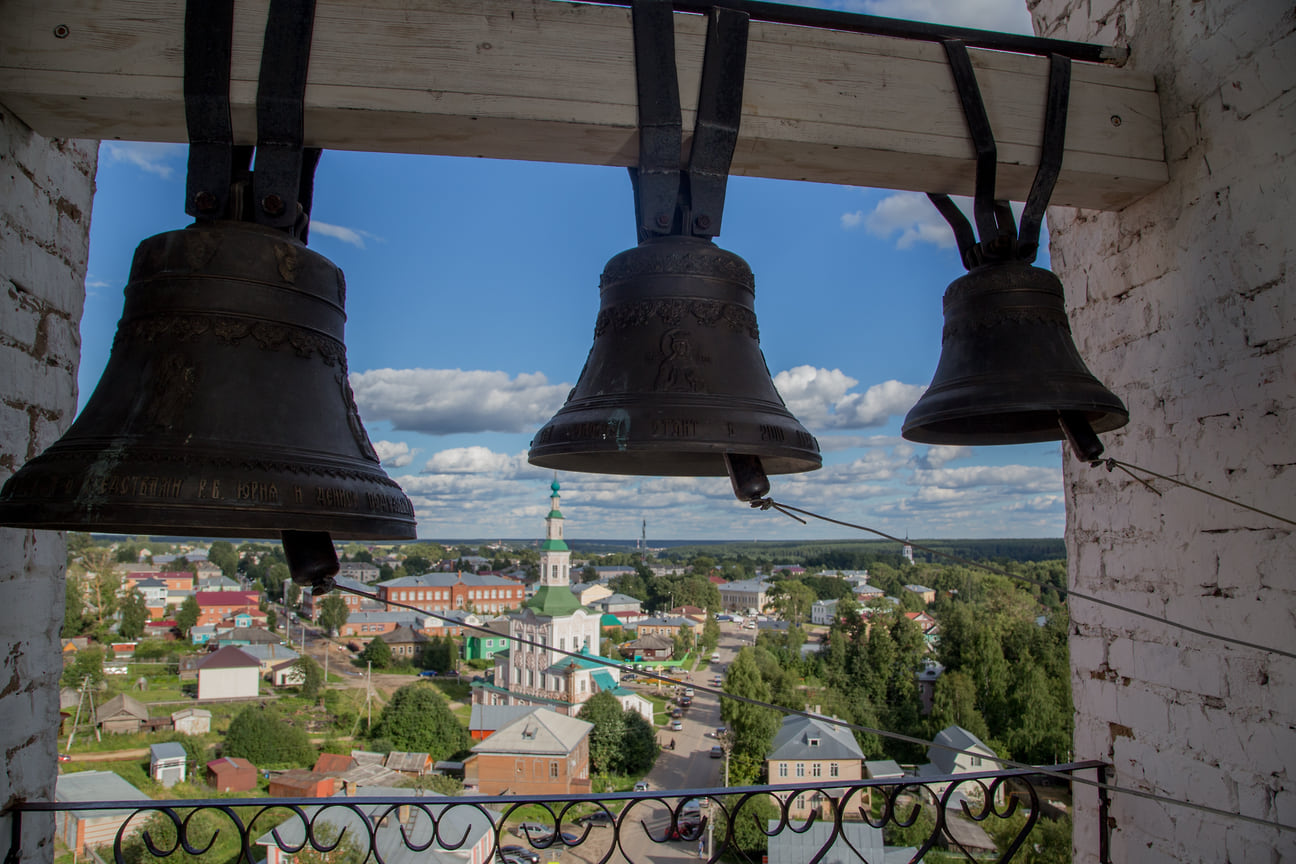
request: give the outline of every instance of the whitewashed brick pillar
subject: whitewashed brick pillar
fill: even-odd
[[[36,135],[0,104],[0,322],[0,483],[59,436],[71,423],[76,407],[76,374],[80,356],[79,323],[83,308],[90,216],[97,159],[97,141],[48,140]],[[63,533],[0,528],[0,808],[21,800],[53,800],[55,779],[61,662],[59,632],[63,617],[66,546]],[[25,816],[22,862],[49,862],[53,853],[53,819]],[[10,817],[0,817],[0,855],[8,851],[11,828]]]
[[[1053,208],[1049,214],[1053,266],[1065,285],[1078,345],[1094,373],[1126,401],[1131,425],[1105,437],[1109,455],[1296,519],[1296,300],[1292,284],[1296,245],[1296,14],[1285,0],[1030,0],[1039,35],[1130,45],[1130,66],[1156,75],[1171,183],[1116,214]],[[1071,648],[1077,758],[1110,760],[1116,784],[1269,820],[1296,825],[1296,662],[1073,600]],[[1124,475],[1090,467],[1066,457],[1068,575],[1074,588],[1216,633],[1296,651],[1296,541],[1291,526],[1156,480],[1159,497]],[[1114,862],[1269,862],[1296,860],[1296,835],[1127,795],[1113,794],[1110,820]],[[1096,797],[1078,794],[1075,818],[1076,863],[1095,862],[1099,853]]]

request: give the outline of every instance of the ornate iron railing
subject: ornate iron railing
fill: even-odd
[[[1106,764],[1092,761],[1051,766],[936,776],[622,793],[600,795],[444,796],[403,789],[396,795],[319,798],[174,799],[161,801],[27,802],[11,806],[12,838],[4,864],[24,862],[24,814],[54,813],[61,834],[68,818],[120,818],[109,845],[116,864],[210,854],[213,861],[273,864],[312,851],[331,860],[400,864],[415,860],[489,864],[513,855],[520,862],[561,860],[605,864],[615,859],[640,864],[661,859],[654,851],[674,845],[677,856],[716,861],[784,861],[817,864],[832,851],[834,859],[881,864],[883,828],[906,829],[914,863],[936,847],[970,861],[986,860],[986,850],[969,845],[968,834],[955,824],[1015,820],[1015,826],[993,851],[999,862],[1011,862],[1041,818],[1040,781],[1056,784],[1081,771],[1081,782],[1104,784]],[[1100,837],[1105,836],[1105,796],[1099,794]],[[767,844],[782,844],[785,853],[759,849]]]

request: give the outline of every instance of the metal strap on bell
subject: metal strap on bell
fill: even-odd
[[[1052,56],[1041,162],[1017,231],[1008,202],[994,200],[995,145],[965,46],[953,40],[944,44],[977,151],[977,176],[974,212],[982,242],[976,243],[971,224],[946,195],[929,196],[953,229],[968,273],[954,281],[946,290],[941,354],[931,385],[906,416],[901,433],[908,440],[931,444],[997,445],[1068,439],[1081,459],[1095,460],[1103,449],[1095,434],[1118,428],[1129,422],[1125,405],[1090,373],[1072,340],[1062,284],[1052,272],[1032,265],[1037,253],[1041,222],[1063,155],[1070,66],[1066,57]]]
[[[187,228],[147,238],[135,251],[121,319],[104,374],[75,422],[57,442],[26,464],[0,489],[0,524],[17,527],[119,533],[235,537],[282,536],[295,579],[316,586],[326,585],[338,566],[329,536],[377,541],[415,537],[413,507],[398,485],[387,477],[361,423],[348,380],[343,338],[345,285],[340,269],[301,242],[310,215],[296,202],[309,200],[316,152],[304,157],[300,147],[274,193],[291,208],[287,230],[238,218],[252,212],[252,178],[231,159],[228,131],[228,58],[224,80],[206,88],[218,116],[196,124],[200,143],[191,157],[187,209],[202,218]],[[187,29],[215,42],[233,19],[230,4],[191,3]]]
[[[710,14],[696,127],[685,182],[679,167],[681,124],[674,56],[672,10],[667,2],[636,2],[633,7],[640,120],[640,167],[631,171],[640,244],[610,259],[600,279],[601,304],[589,357],[564,407],[534,436],[528,458],[532,464],[548,468],[596,473],[665,476],[732,476],[738,496],[748,501],[769,491],[763,474],[809,471],[822,466],[817,442],[787,409],[774,386],[760,349],[754,302],[754,278],[745,260],[711,242],[720,230],[724,192],[740,119],[748,15],[717,7]]]

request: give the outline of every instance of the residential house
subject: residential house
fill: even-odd
[[[668,614],[672,616],[682,617],[699,624],[704,624],[707,617],[707,610],[693,605],[683,605],[669,610]]]
[[[866,584],[856,585],[854,589],[856,600],[862,604],[867,604],[873,601],[879,600],[885,596],[885,592],[878,587]]]
[[[197,708],[184,708],[171,714],[172,725],[176,732],[187,735],[195,735],[204,734],[211,731],[211,712],[205,709]]]
[[[236,591],[243,590],[242,586],[236,581],[220,575],[205,575],[200,572],[194,587],[194,591],[213,592]]]
[[[357,763],[354,757],[346,754],[321,753],[318,758],[312,770],[317,774],[324,774],[339,777],[355,767]]]
[[[625,620],[626,614],[637,615],[642,614],[642,601],[626,594],[616,593],[604,597],[589,605],[606,614],[613,614]]]
[[[642,619],[634,624],[637,638],[641,639],[647,636],[657,635],[672,639],[684,628],[694,629],[697,623],[687,618],[677,617],[657,617]]]
[[[223,757],[206,763],[206,783],[218,792],[233,792],[254,791],[257,787],[258,772],[255,766],[248,760],[240,757]]]
[[[474,746],[465,767],[465,782],[474,784],[483,795],[513,795],[589,793],[589,734],[594,724],[542,708],[537,708],[496,731]]]
[[[137,812],[131,808],[109,810],[75,811],[56,812],[54,818],[56,835],[73,853],[112,844],[124,825],[123,840],[132,837],[140,831],[147,819],[130,819]],[[148,796],[112,771],[85,771],[57,775],[55,782],[55,801],[71,803],[114,801],[151,801]]]
[[[346,622],[338,631],[340,637],[358,637],[366,640],[376,635],[384,635],[401,626],[407,626],[421,631],[433,620],[416,612],[402,610],[386,611],[380,608],[351,612]]]
[[[190,636],[191,644],[198,645],[208,644],[217,634],[217,629],[215,625],[195,625],[190,630]]]
[[[198,665],[198,700],[253,698],[259,694],[260,662],[240,648],[227,646],[209,655]]]
[[[664,636],[652,634],[622,643],[618,647],[624,658],[638,662],[665,660],[669,660],[673,657],[674,643],[672,639]]]
[[[469,725],[470,736],[474,740],[483,740],[499,729],[535,711],[537,707],[530,705],[502,705],[472,704]]]
[[[379,567],[374,563],[355,561],[353,562],[341,562],[340,564],[338,576],[364,584],[370,584],[378,580],[381,572]]]
[[[525,590],[523,584],[498,576],[483,574],[458,572],[453,574],[445,573],[430,573],[393,580],[376,586],[380,599],[386,603],[397,601],[415,606],[426,611],[441,612],[457,609],[468,609],[483,614],[497,614],[520,608],[525,600]]]
[[[922,668],[915,675],[919,694],[922,715],[926,716],[930,714],[933,706],[935,685],[945,670],[943,665],[932,659],[924,660]]]
[[[166,617],[168,588],[167,583],[161,580],[149,578],[135,580],[134,587],[141,595],[151,620],[159,620]]]
[[[408,777],[419,777],[429,772],[432,766],[432,760],[430,754],[425,752],[390,751],[383,764],[387,769]]]
[[[303,769],[292,769],[272,776],[269,781],[268,792],[269,797],[301,798],[326,798],[334,794],[337,789],[337,783],[334,777]]]
[[[607,586],[598,582],[572,583],[569,588],[577,598],[581,605],[590,606],[601,600],[611,596],[614,592]]]
[[[218,624],[237,614],[259,612],[260,591],[196,591],[194,595],[199,606],[199,617],[196,623],[200,625],[211,625]]]
[[[770,820],[767,829],[771,835],[768,839],[764,864],[804,864],[823,851],[819,864],[857,864],[862,861],[871,864],[907,864],[918,850],[913,847],[892,847],[884,845],[883,830],[862,821],[843,821],[839,833],[834,839],[833,834],[836,827],[832,820],[821,820],[797,830],[789,830],[786,825],[780,826],[777,820]]]
[[[96,721],[104,733],[117,734],[132,734],[140,731],[149,719],[149,712],[146,706],[129,695],[119,693],[97,708]]]
[[[834,622],[836,615],[836,610],[838,603],[838,599],[829,599],[827,600],[819,600],[814,603],[811,608],[811,623],[814,625],[825,626],[829,626]]]
[[[294,662],[301,656],[297,651],[278,643],[262,644],[244,645],[239,648],[243,653],[257,660],[259,667],[259,675],[263,677],[269,676],[273,668],[281,664]]]
[[[444,807],[434,803],[443,797],[426,791],[390,786],[370,786],[364,794],[389,798],[406,797],[417,800],[418,807],[401,807],[389,816],[390,804],[359,805],[368,821],[349,807],[310,806],[303,808],[315,837],[345,835],[353,839],[365,860],[381,860],[387,864],[493,864],[494,830],[492,811],[469,807]],[[290,864],[293,856],[281,849],[276,834],[285,846],[296,848],[308,842],[302,820],[293,818],[255,839],[255,843],[263,847],[265,864]],[[426,849],[413,850],[404,838],[431,845]],[[348,792],[341,792],[335,798],[345,798]],[[369,847],[371,835],[374,847]]]
[[[195,576],[199,579],[223,575],[219,566],[205,559],[200,559],[192,563]]]
[[[423,633],[406,626],[400,626],[381,637],[389,647],[394,659],[415,660],[429,640]]]
[[[723,610],[727,612],[744,612],[748,610],[765,611],[767,604],[767,595],[772,583],[762,579],[748,579],[729,582],[718,586]]]
[[[231,645],[238,647],[257,645],[280,645],[285,641],[282,637],[263,628],[246,626],[240,626],[216,635],[213,641],[220,647]]]
[[[938,776],[998,770],[997,754],[976,736],[959,726],[954,725],[945,728],[933,738],[927,752],[928,763],[919,765],[915,775],[921,780]],[[980,800],[983,793],[979,783],[961,783],[956,791],[970,800]],[[936,796],[943,795],[950,783],[935,783],[929,787]],[[1001,787],[996,794],[996,804],[1002,804],[1005,790]]]
[[[506,618],[498,618],[488,622],[484,625],[490,632],[486,634],[476,630],[466,632],[463,644],[463,656],[465,660],[492,660],[496,652],[507,650],[510,644],[509,639],[509,624]]]
[[[905,612],[905,616],[920,627],[927,650],[934,651],[939,641],[940,628],[935,618],[928,613],[924,612]]]
[[[271,667],[268,672],[268,677],[273,687],[299,686],[305,682],[305,674],[297,664],[297,659],[292,660],[286,660]]]
[[[187,753],[183,745],[175,742],[165,742],[150,744],[150,762],[149,773],[151,777],[165,787],[170,787],[186,780]]]
[[[815,716],[790,715],[785,717],[773,740],[767,760],[767,776],[770,785],[814,784],[837,779],[862,780],[864,755],[850,730]],[[812,812],[818,812],[820,816],[831,819],[832,813],[821,791],[809,791],[798,793],[789,808],[788,816],[800,820],[808,818]]]
[[[917,595],[927,604],[932,604],[935,600],[935,590],[926,586],[918,584],[906,584],[903,589]]]

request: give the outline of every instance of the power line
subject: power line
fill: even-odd
[[[1285,517],[1219,494],[1206,489],[1151,470],[1112,458],[1091,461],[1090,467],[1106,467],[1109,472],[1118,467],[1159,496],[1161,493],[1144,480],[1134,475],[1131,471],[1138,471],[1148,475],[1183,487],[1281,522],[1296,526],[1296,520]]]
[[[1072,597],[1150,620],[1208,638],[1264,652],[1295,659],[1295,652],[1220,634],[1101,598],[1014,573],[1001,568],[898,538],[877,529],[836,519],[766,498],[753,501],[751,506],[760,510],[773,509],[804,522],[796,514],[802,514],[821,521],[870,533],[897,543],[907,543],[914,548],[952,561],[983,570],[1034,586],[1060,591]]]
[[[813,719],[871,735],[956,753],[978,756],[1008,768],[1029,770],[1034,773],[1115,793],[1129,795],[1285,831],[1296,832],[1296,824],[1287,824],[1182,800],[1159,794],[1078,777],[1043,767],[973,752],[901,733],[879,729],[758,700],[699,684],[691,684],[694,690],[714,695],[719,699],[728,699],[789,714]],[[562,649],[533,640],[510,635],[510,641],[535,647],[558,654],[612,668],[673,685],[680,682],[667,676],[635,669],[601,656]],[[335,586],[340,590],[392,606],[404,608],[452,625],[494,636],[499,635],[486,627],[469,623],[399,601],[385,600],[375,594],[341,586]]]

